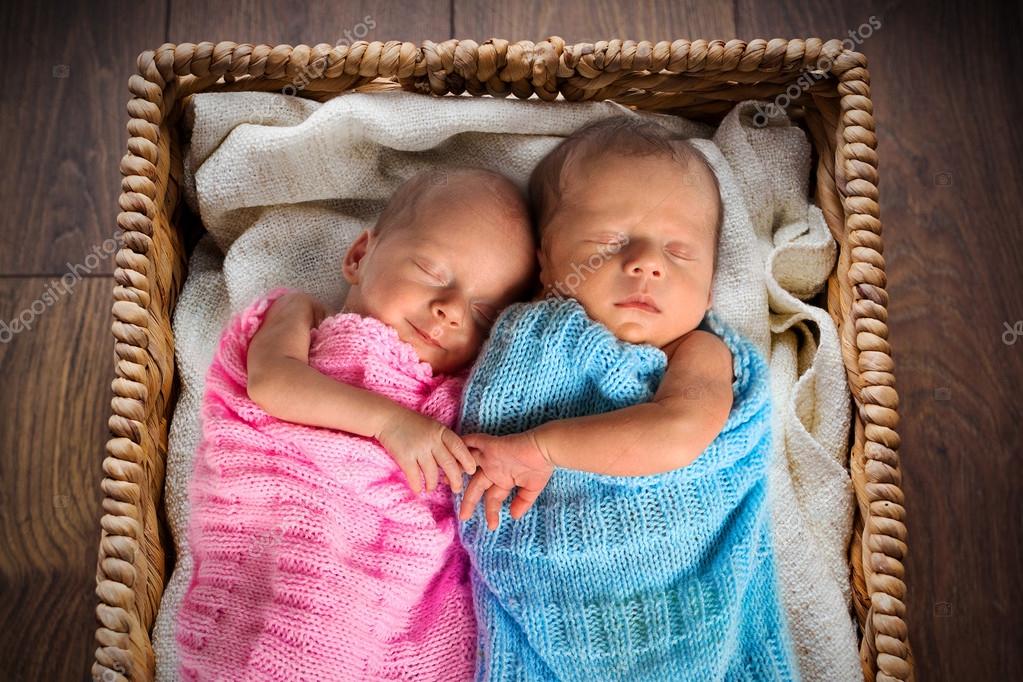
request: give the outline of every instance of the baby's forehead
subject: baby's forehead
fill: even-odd
[[[714,172],[698,152],[691,151],[687,153],[679,152],[636,153],[613,147],[597,147],[592,143],[569,157],[561,170],[561,188],[577,189],[580,184],[604,180],[637,180],[679,183],[693,186]]]
[[[549,218],[563,227],[566,216],[571,224],[589,229],[643,223],[685,236],[686,240],[716,239],[722,204],[713,170],[701,159],[689,159],[685,166],[668,155],[646,155],[642,157],[627,154],[605,153],[599,157],[602,162],[594,163],[598,157],[590,157],[585,165],[578,165],[562,178],[558,211]],[[547,225],[543,225],[540,232],[547,236]]]
[[[419,202],[421,206],[437,210],[464,211],[477,211],[494,206],[504,206],[508,207],[525,206],[525,200],[508,179],[489,173],[464,172],[455,173],[439,173],[439,177],[429,186]]]
[[[693,159],[684,165],[668,157],[651,155],[639,158],[622,155],[607,154],[600,162],[567,168],[560,181],[560,195],[565,208],[594,211],[604,210],[619,211],[632,204],[638,209],[654,210],[658,207],[680,210],[694,204],[707,206],[719,203],[720,198],[713,171],[702,162]]]
[[[522,248],[532,249],[532,229],[525,199],[506,188],[497,187],[482,180],[474,180],[458,185],[457,190],[433,193],[419,201],[411,221],[414,233],[423,238],[437,238],[450,244],[453,239],[478,241],[527,242]]]

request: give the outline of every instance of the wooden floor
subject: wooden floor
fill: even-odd
[[[335,43],[345,39],[541,38],[559,34],[570,42],[618,37],[631,39],[845,37],[874,16],[882,25],[858,48],[869,57],[881,163],[881,201],[889,276],[890,320],[901,400],[902,457],[910,523],[909,620],[920,680],[1023,680],[1020,466],[1023,449],[1023,232],[1021,228],[1021,50],[1021,13],[1004,3],[897,0],[870,3],[661,0],[645,4],[603,1],[410,3],[406,0],[334,3],[170,0],[139,2],[5,2],[0,9],[0,86],[3,163],[0,271],[0,547],[0,677],[9,680],[87,680],[93,651],[95,550],[113,355],[110,312],[119,160],[125,151],[127,83],[139,52],[169,42]],[[31,328],[13,335],[3,326],[18,317]]]

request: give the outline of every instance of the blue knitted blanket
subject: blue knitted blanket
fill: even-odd
[[[691,465],[668,473],[637,477],[617,477],[558,468],[531,510],[517,522],[510,517],[506,500],[497,531],[487,530],[482,504],[458,530],[471,560],[471,579],[480,640],[476,680],[796,680],[798,675],[791,642],[779,602],[766,496],[766,475],[771,446],[768,368],[756,348],[709,312],[704,323],[727,343],[733,354],[733,407],[723,431]],[[550,299],[510,306],[500,317],[468,381],[461,419],[461,431],[502,435],[520,432],[550,420],[612,411],[651,399],[663,375],[667,356],[656,347],[621,342],[604,326],[590,319],[574,299]]]

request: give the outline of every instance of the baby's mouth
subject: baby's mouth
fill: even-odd
[[[423,339],[428,344],[442,350],[446,349],[432,336],[421,329],[410,321],[406,320],[419,337]]]
[[[613,304],[617,307],[628,308],[633,308],[656,314],[661,312],[651,296],[644,294],[635,294]]]

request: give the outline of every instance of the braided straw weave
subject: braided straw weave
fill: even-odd
[[[190,123],[181,117],[190,94],[202,91],[283,90],[322,102],[346,90],[375,91],[399,88],[435,95],[458,94],[528,97],[577,101],[612,99],[625,105],[716,123],[741,99],[773,99],[788,89],[788,113],[809,131],[817,155],[815,197],[840,248],[839,263],[827,282],[827,306],[840,331],[843,358],[856,410],[850,464],[858,505],[850,551],[855,608],[861,631],[861,660],[867,681],[912,680],[913,669],[906,622],[904,567],[907,538],[899,462],[898,403],[888,336],[886,279],[878,200],[876,139],[865,56],[842,48],[841,40],[799,39],[645,42],[615,40],[570,45],[555,36],[541,42],[449,40],[441,43],[365,42],[343,45],[166,44],[138,56],[138,73],[129,78],[128,152],[120,162],[123,176],[118,224],[123,231],[123,248],[117,253],[113,309],[116,364],[106,457],[96,592],[98,599],[94,677],[104,681],[153,679],[155,664],[150,634],[167,577],[166,531],[161,502],[169,420],[178,392],[173,353],[172,314],[186,274],[188,243],[195,240],[194,217],[180,209],[181,145]],[[816,81],[792,88],[799,76],[815,69]]]

